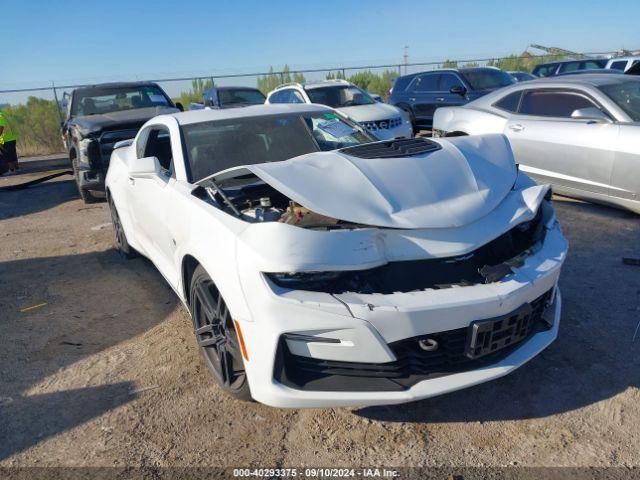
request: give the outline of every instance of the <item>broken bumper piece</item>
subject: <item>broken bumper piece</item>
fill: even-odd
[[[251,311],[261,312],[261,318],[248,325],[246,338],[252,358],[247,367],[254,397],[260,402],[280,407],[356,406],[401,403],[442,394],[503,376],[527,362],[544,349],[556,338],[560,319],[561,299],[556,285],[567,250],[567,244],[556,223],[547,232],[540,246],[519,262],[510,266],[513,272],[494,282],[387,294],[346,292],[332,293],[295,290],[279,286],[268,277],[263,275],[263,288],[252,288]]]

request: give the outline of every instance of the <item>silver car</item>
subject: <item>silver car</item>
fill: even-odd
[[[607,75],[594,73],[534,80],[506,87],[460,107],[439,108],[435,113],[433,127],[434,136],[470,135],[488,133],[503,133],[508,137],[520,168],[540,182],[551,183],[556,193],[621,207],[640,213],[640,78],[626,75]]]

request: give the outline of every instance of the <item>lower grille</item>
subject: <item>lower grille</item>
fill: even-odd
[[[522,307],[506,316],[482,321],[493,320],[503,328],[502,322],[508,324],[514,316],[519,319],[511,334],[515,341],[506,343],[494,351],[485,352],[482,356],[469,355],[469,346],[474,325],[467,327],[410,338],[391,343],[389,347],[396,357],[396,361],[387,363],[374,363],[344,362],[316,359],[292,354],[287,347],[286,341],[282,338],[279,344],[275,372],[275,379],[285,385],[298,389],[316,391],[403,391],[421,381],[475,369],[498,362],[510,354],[530,338],[534,333],[551,329],[551,325],[545,321],[545,314],[551,301],[552,289],[530,303],[523,306],[527,308],[527,314],[522,316]],[[438,348],[433,350],[426,350],[420,346],[420,341],[429,339],[429,345],[437,344]],[[500,329],[502,338],[505,338],[504,329]]]

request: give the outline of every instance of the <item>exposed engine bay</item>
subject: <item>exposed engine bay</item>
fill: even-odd
[[[247,176],[237,177],[221,185],[213,182],[202,189],[195,189],[194,194],[211,201],[219,208],[250,223],[277,222],[310,229],[355,228],[362,228],[367,226],[344,221],[317,213],[292,200],[255,176]]]

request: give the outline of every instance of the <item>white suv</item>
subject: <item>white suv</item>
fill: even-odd
[[[640,62],[640,56],[631,56],[627,57],[623,57],[613,58],[608,61],[605,67],[606,69],[610,69],[619,70],[625,72],[630,68]]]
[[[378,138],[382,140],[413,137],[413,129],[409,116],[402,110],[394,106],[375,101],[368,93],[360,89],[346,80],[327,80],[314,83],[290,83],[282,85],[269,93],[265,103],[270,104],[295,103],[310,103],[326,105],[335,109],[344,115],[357,122]]]

